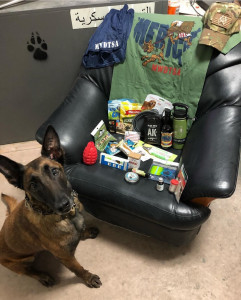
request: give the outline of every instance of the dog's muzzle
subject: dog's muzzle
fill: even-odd
[[[69,214],[73,215],[75,212],[76,205],[74,200],[76,199],[74,198],[78,198],[78,195],[76,191],[72,190],[71,195],[71,199],[73,203],[71,207],[69,204],[70,203],[66,201],[66,202],[63,206],[60,213],[56,213],[53,209],[48,208],[44,209],[43,207],[40,207],[34,203],[31,203],[29,196],[26,193],[25,196],[25,205],[27,208],[31,208],[34,211],[40,214],[45,215],[57,214],[65,216]]]

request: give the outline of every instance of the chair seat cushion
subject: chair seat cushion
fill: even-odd
[[[137,183],[133,184],[127,183],[124,178],[125,172],[98,163],[92,166],[88,166],[83,164],[66,165],[66,173],[73,187],[79,194],[80,202],[82,200],[88,212],[88,205],[92,201],[98,202],[102,206],[108,206],[120,210],[129,214],[135,215],[168,228],[182,230],[191,230],[198,227],[207,220],[210,214],[210,208],[198,206],[194,204],[177,203],[175,196],[168,191],[168,185],[165,184],[164,191],[160,192],[156,191],[156,182],[142,177]]]

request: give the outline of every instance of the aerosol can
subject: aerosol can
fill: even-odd
[[[174,103],[173,105],[174,109],[173,116],[173,148],[176,149],[181,150],[183,147],[186,139],[187,133],[187,120],[188,116],[187,114],[188,110],[188,106],[182,103]]]

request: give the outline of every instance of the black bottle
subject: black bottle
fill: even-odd
[[[173,129],[171,117],[171,110],[169,109],[165,109],[164,111],[164,115],[162,118],[161,138],[161,147],[165,149],[172,147],[172,143]]]

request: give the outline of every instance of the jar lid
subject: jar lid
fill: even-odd
[[[159,177],[158,181],[159,183],[163,183],[164,181],[163,177]]]
[[[173,185],[178,185],[179,183],[180,182],[176,179],[173,179],[169,182]]]
[[[175,110],[173,114],[174,117],[179,118],[186,118],[187,116],[187,112],[184,110]]]

